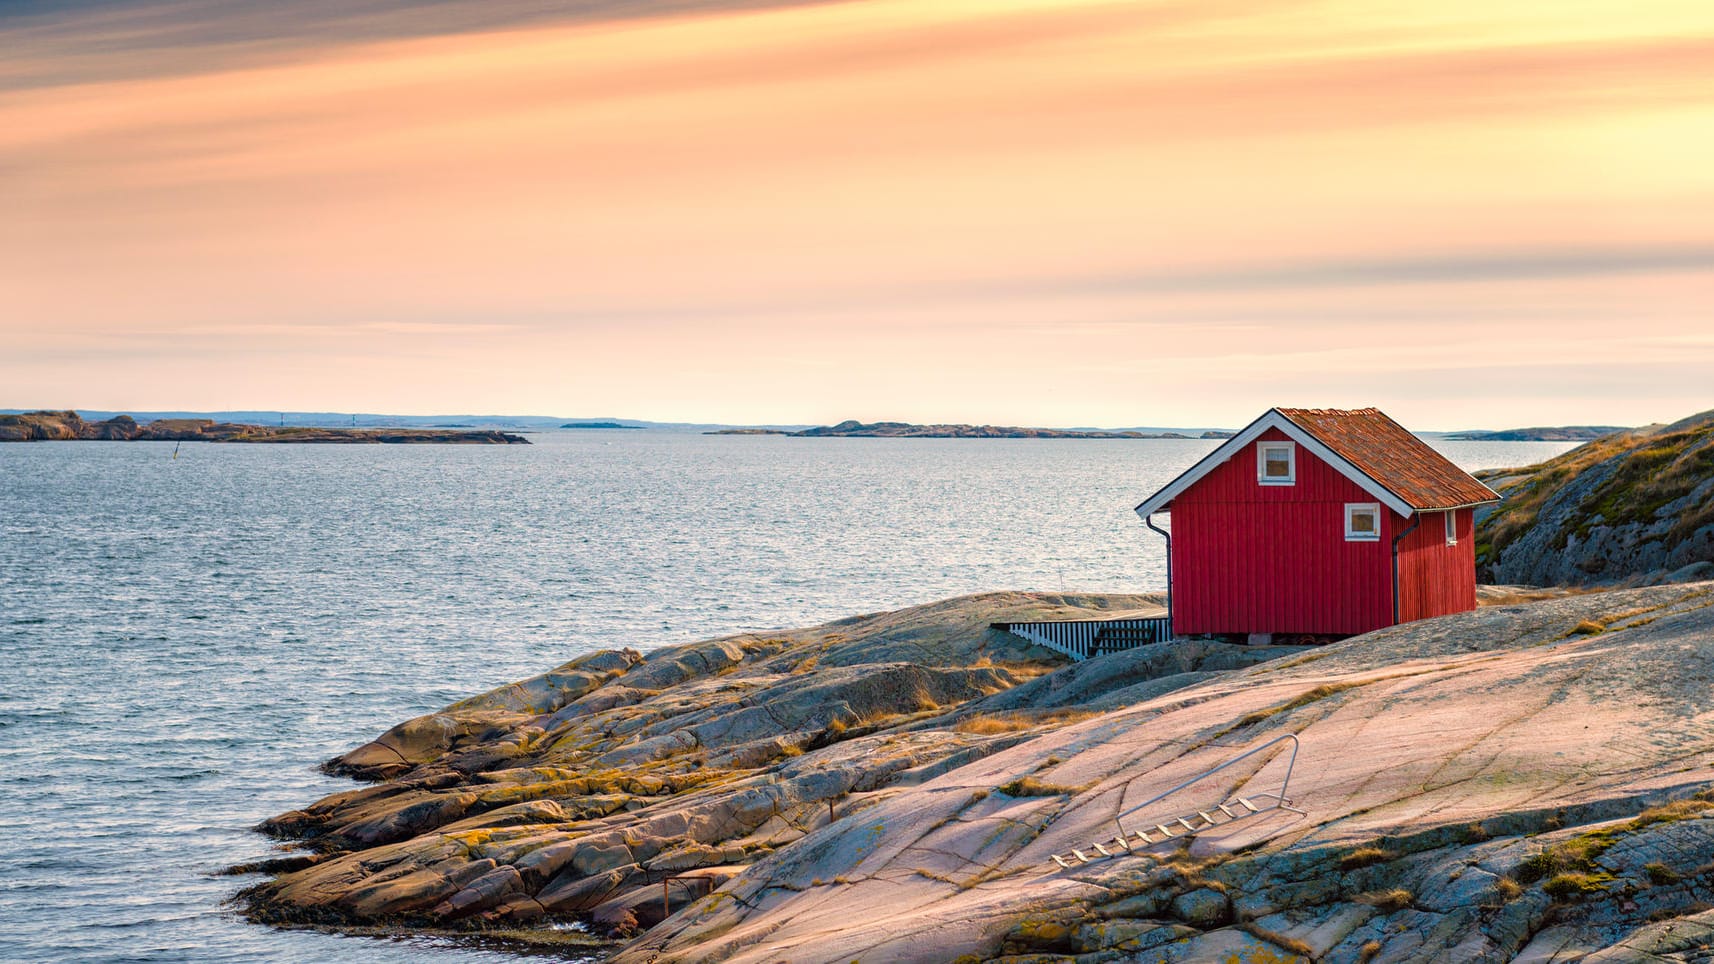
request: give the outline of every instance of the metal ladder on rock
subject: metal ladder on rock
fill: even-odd
[[[1292,806],[1286,794],[1300,743],[1294,734],[1286,734],[1230,759],[1116,816],[1115,823],[1118,832],[1115,837],[1092,844],[1088,852],[1074,848],[1068,855],[1052,854],[1051,859],[1062,870],[1099,860],[1119,857],[1153,845],[1195,834],[1274,810],[1282,810],[1306,816],[1306,812]],[[1129,831],[1125,825],[1125,819],[1162,800],[1243,761],[1288,740],[1292,745],[1285,772],[1278,789],[1235,795],[1216,805],[1150,825],[1141,830]]]

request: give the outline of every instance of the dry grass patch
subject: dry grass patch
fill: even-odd
[[[992,735],[1016,732],[1039,727],[1062,727],[1102,715],[1098,712],[1072,709],[1061,709],[1034,713],[1024,711],[990,714],[978,714],[957,722],[952,728],[954,732],[978,735]]]
[[[1511,589],[1503,592],[1491,590],[1485,593],[1478,593],[1478,607],[1517,605],[1597,592],[1606,591],[1600,587],[1535,587]]]
[[[1652,622],[1653,619],[1638,619],[1657,612],[1664,607],[1658,606],[1630,610],[1581,621],[1566,635],[1596,635],[1612,630],[1615,624],[1631,620],[1639,620],[1617,627],[1622,630]]]
[[[1054,672],[1063,667],[1063,663],[1052,663],[1032,661],[990,661],[989,666],[1002,670],[1011,676],[1019,683],[1025,682]]]
[[[1356,849],[1344,855],[1340,859],[1339,866],[1342,871],[1349,871],[1393,860],[1398,855],[1378,847],[1369,846]]]
[[[1523,887],[1516,880],[1506,876],[1500,876],[1496,881],[1493,888],[1496,895],[1503,902],[1509,902],[1522,895]]]
[[[1183,886],[1188,889],[1205,888],[1227,894],[1229,887],[1225,882],[1206,876],[1207,872],[1229,861],[1233,855],[1228,853],[1217,853],[1204,856],[1192,856],[1188,844],[1158,859],[1162,866],[1172,869],[1180,875]]]
[[[1069,725],[1104,715],[1101,711],[1069,709],[1057,709],[1047,713],[1040,718],[1042,722],[1054,725]]]
[[[1360,955],[1359,960],[1360,964],[1366,964],[1379,954],[1383,947],[1380,941],[1376,940],[1370,940],[1364,944],[1360,950]]]
[[[1606,892],[1605,884],[1613,879],[1609,874],[1570,872],[1556,875],[1548,880],[1543,886],[1543,890],[1551,896],[1559,900]]]
[[[1403,888],[1394,888],[1388,890],[1363,893],[1353,898],[1356,902],[1374,907],[1381,911],[1390,913],[1410,907],[1413,896],[1412,892]]]
[[[952,727],[954,732],[976,735],[994,735],[1015,732],[1030,728],[1035,723],[1019,714],[1008,713],[1006,714],[979,714],[960,721]]]
[[[1342,683],[1320,685],[1284,703],[1252,713],[1242,718],[1237,725],[1242,727],[1265,721],[1274,716],[1309,705],[1344,691],[1365,685],[1361,682],[1346,682]]]
[[[1668,885],[1682,880],[1682,876],[1661,862],[1653,862],[1645,865],[1644,871],[1651,883],[1658,885]]]
[[[1239,928],[1259,940],[1276,946],[1298,956],[1310,959],[1314,958],[1313,948],[1304,941],[1259,926],[1253,923],[1247,922],[1238,925]]]
[[[1083,790],[1085,786],[1070,786],[1051,783],[1032,776],[1027,776],[1002,785],[997,791],[1013,797],[1038,797],[1072,795]]]
[[[1656,824],[1674,822],[1693,818],[1714,809],[1714,802],[1702,798],[1700,793],[1697,798],[1675,801],[1646,809],[1626,825],[1626,830],[1635,831]]]
[[[1596,831],[1555,844],[1524,859],[1517,868],[1516,877],[1521,883],[1529,884],[1563,874],[1588,872],[1594,869],[1594,861],[1612,844],[1611,831]]]

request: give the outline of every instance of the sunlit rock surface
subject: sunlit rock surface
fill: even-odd
[[[620,961],[1273,960],[1701,960],[1714,929],[1714,820],[1707,819],[1714,756],[1714,584],[1695,584],[1563,597],[1399,626],[1319,649],[1283,652],[1197,643],[1150,647],[1061,668],[987,622],[1140,609],[1140,597],[979,596],[787,633],[753,635],[638,654],[602,653],[404,725],[331,765],[381,781],[274,819],[272,830],[305,837],[325,857],[250,891],[251,913],[268,921],[525,928],[574,917],[631,940]],[[1126,856],[1060,869],[1049,857],[1113,840],[1115,815],[1287,732],[1302,741],[1288,795],[1307,817],[1278,809]],[[1128,817],[1133,829],[1278,787],[1286,765],[1285,744]],[[663,923],[662,878],[690,871],[703,879],[670,882]]]

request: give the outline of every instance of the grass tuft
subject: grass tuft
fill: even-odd
[[[1081,791],[1082,787],[1055,784],[1040,780],[1032,776],[1026,776],[1003,785],[997,791],[1013,797],[1038,797],[1071,795]]]
[[[1696,817],[1710,810],[1714,810],[1714,801],[1694,798],[1685,800],[1674,801],[1646,809],[1626,825],[1626,829],[1636,831],[1655,824],[1675,822]]]
[[[1303,693],[1287,702],[1252,713],[1242,718],[1238,723],[1239,727],[1247,726],[1264,721],[1276,715],[1303,707],[1362,684],[1351,682],[1349,683],[1323,684]]]
[[[1562,900],[1598,893],[1605,893],[1606,889],[1605,884],[1613,879],[1610,875],[1598,873],[1594,874],[1575,872],[1556,874],[1543,885],[1543,890],[1552,897]]]
[[[1362,893],[1353,898],[1357,902],[1374,907],[1385,912],[1394,912],[1409,907],[1414,895],[1408,890],[1401,888],[1395,888],[1390,890]]]
[[[1310,959],[1314,958],[1314,949],[1302,940],[1261,927],[1254,923],[1247,922],[1238,925],[1239,928],[1259,940],[1276,946],[1298,956]]]
[[[1672,884],[1682,880],[1682,876],[1661,862],[1652,862],[1644,866],[1644,871],[1651,883],[1658,885]]]
[[[1612,843],[1610,835],[1601,831],[1572,838],[1555,844],[1524,859],[1516,870],[1516,879],[1522,883],[1531,884],[1560,874],[1588,872],[1594,869],[1594,862]]]
[[[976,735],[994,735],[1020,731],[1033,726],[1032,722],[1017,714],[979,714],[960,721],[953,726],[954,732]]]
[[[1349,871],[1393,860],[1397,855],[1392,852],[1376,847],[1370,846],[1356,849],[1344,855],[1340,859],[1339,866],[1342,871]]]

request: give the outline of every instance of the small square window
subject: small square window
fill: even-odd
[[[1265,485],[1291,485],[1295,483],[1295,442],[1285,442],[1269,441],[1258,443],[1257,447],[1258,473],[1258,483]]]
[[[1350,541],[1376,541],[1380,538],[1379,523],[1379,505],[1375,503],[1356,503],[1345,505],[1345,540]]]
[[[1457,544],[1457,516],[1455,511],[1448,511],[1443,513],[1444,523],[1445,541],[1446,545],[1452,546]]]

